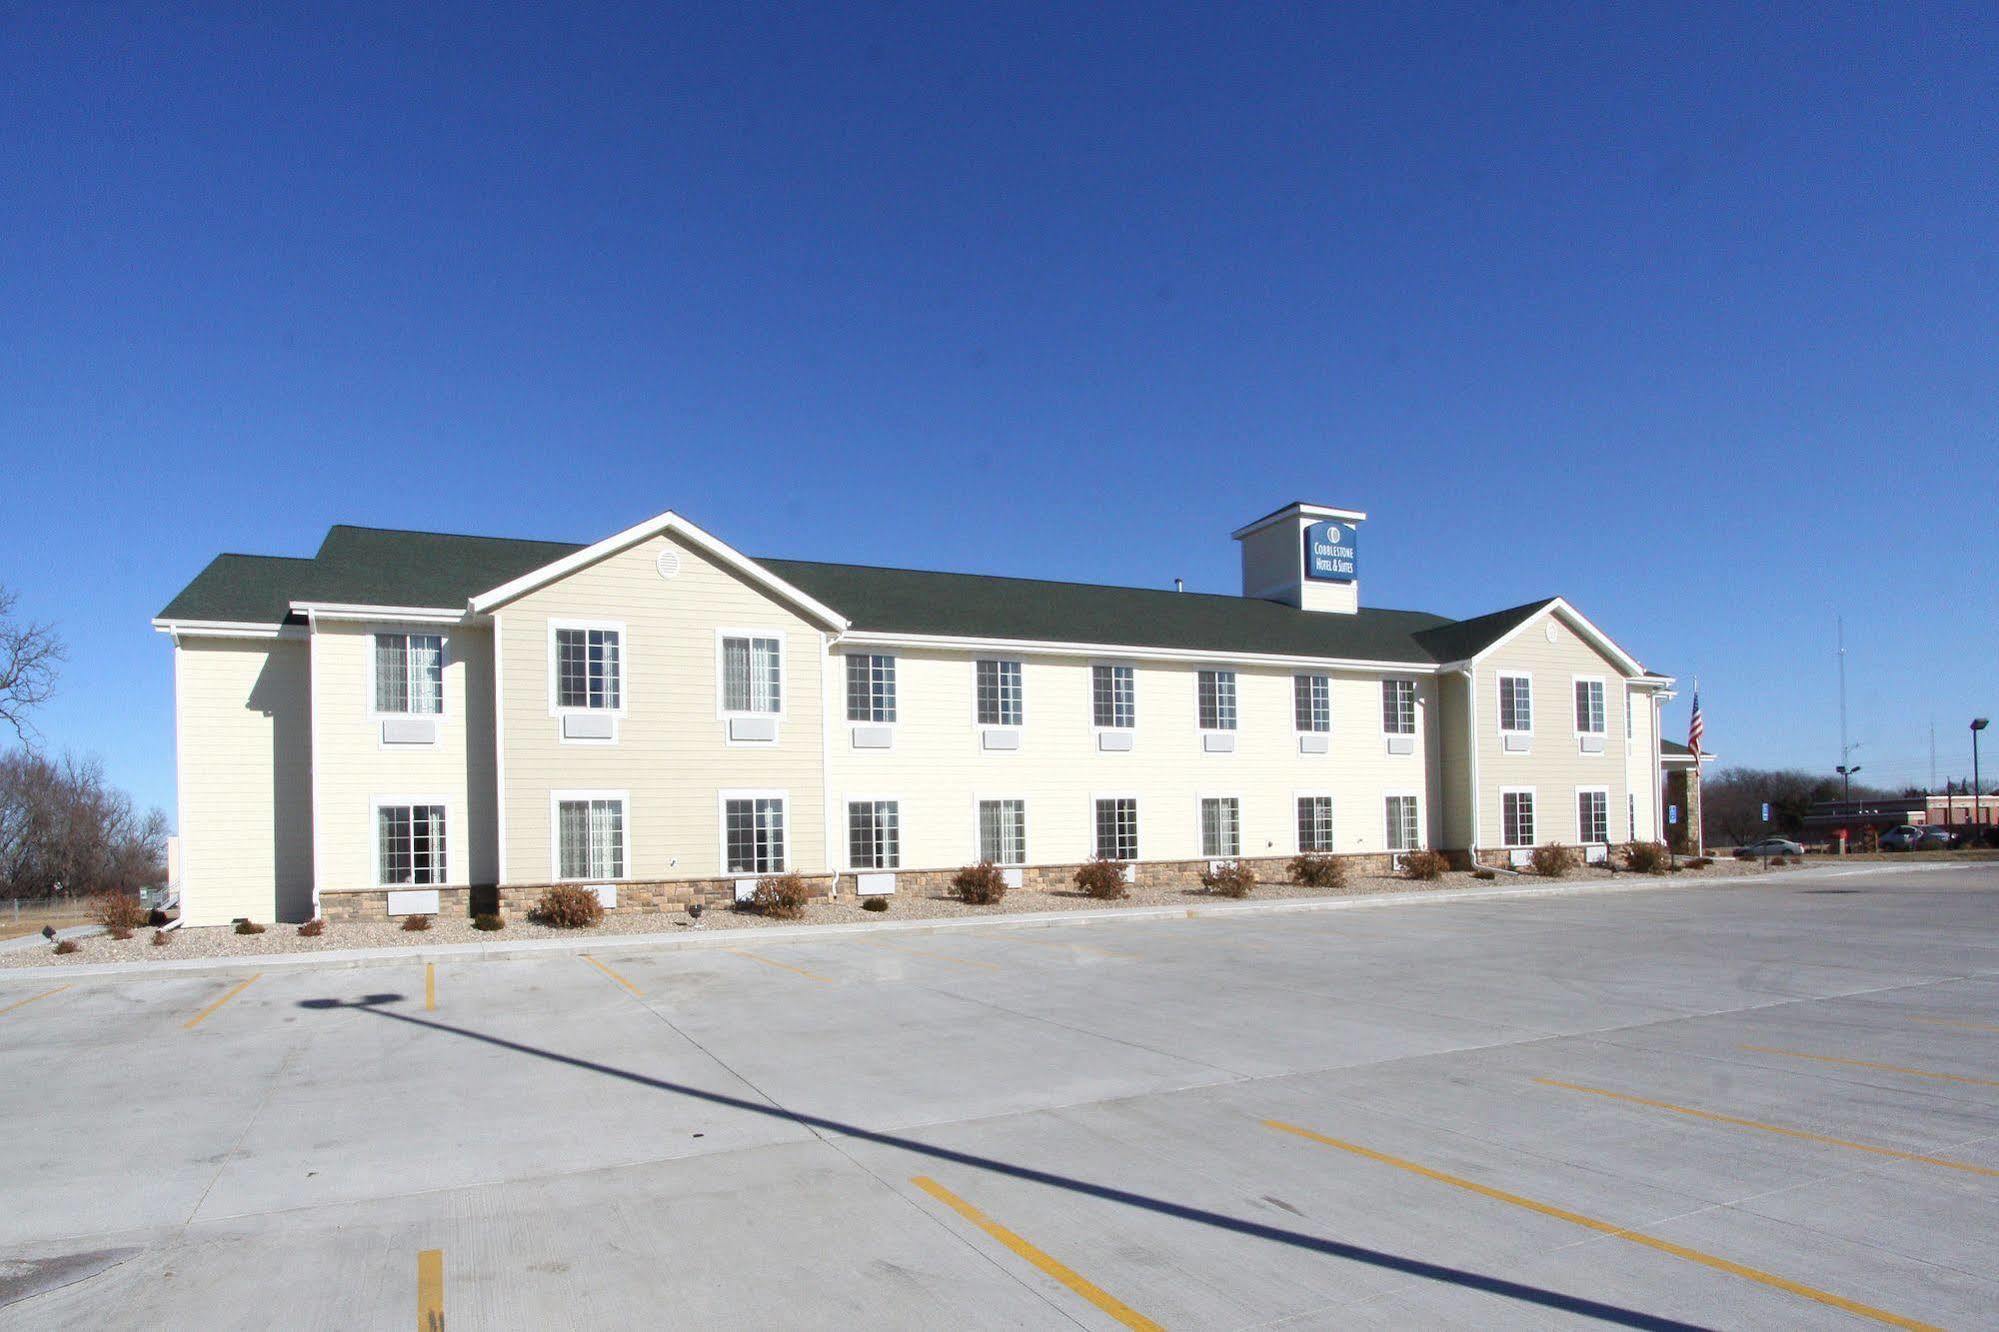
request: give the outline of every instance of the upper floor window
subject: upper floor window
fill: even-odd
[[[1023,719],[1022,662],[1010,660],[979,660],[976,664],[976,691],[977,723],[981,725],[1006,726],[1021,726]]]
[[[869,800],[848,802],[850,867],[859,870],[885,870],[898,868],[899,862],[899,804],[892,800]]]
[[[725,636],[722,641],[723,689],[723,711],[730,713],[775,714],[781,710],[782,641],[773,637]]]
[[[1500,675],[1498,679],[1499,697],[1499,728],[1502,732],[1525,733],[1532,731],[1531,681],[1525,675]]]
[[[1330,853],[1333,849],[1333,813],[1331,796],[1323,795],[1297,797],[1297,823],[1298,849],[1300,853]]]
[[[555,633],[557,677],[557,704],[559,708],[619,710],[622,702],[621,632],[615,629],[593,628],[556,628]]]
[[[1296,675],[1294,679],[1295,716],[1296,730],[1300,732],[1328,732],[1330,728],[1330,678],[1323,675]]]
[[[1576,728],[1579,733],[1601,735],[1606,732],[1606,707],[1604,682],[1600,680],[1577,680],[1575,686]]]
[[[979,833],[978,853],[981,860],[1004,865],[1025,864],[1025,802],[1018,799],[980,800],[978,807]]]
[[[1390,851],[1404,851],[1420,849],[1421,839],[1417,797],[1413,795],[1390,795],[1385,798],[1387,845]]]
[[[1138,853],[1137,802],[1134,797],[1098,799],[1095,803],[1095,853],[1098,857],[1123,861],[1137,860]]]
[[[1624,695],[1625,706],[1624,711],[1624,732],[1626,740],[1630,741],[1634,739],[1634,723],[1635,701],[1632,694],[1627,690]]]
[[[1413,679],[1387,679],[1382,682],[1383,708],[1383,731],[1390,735],[1413,735],[1415,731],[1415,709],[1416,685]]]
[[[1502,804],[1502,828],[1503,844],[1508,847],[1529,847],[1535,843],[1535,826],[1534,793],[1530,791],[1503,791],[1501,796]]]
[[[1234,858],[1240,854],[1239,801],[1235,797],[1202,798],[1200,805],[1201,820],[1202,856],[1215,858]]]
[[[1236,673],[1232,671],[1213,671],[1203,670],[1197,673],[1198,726],[1204,730],[1235,730],[1237,723],[1236,688]]]
[[[1135,696],[1133,667],[1127,666],[1096,665],[1092,673],[1093,717],[1095,726],[1102,728],[1131,728],[1135,726]]]
[[[423,805],[385,805],[377,807],[377,831],[379,882],[383,885],[433,885],[445,882],[445,806],[438,804]]]
[[[618,797],[558,799],[556,832],[558,877],[565,880],[625,878],[625,800]]]
[[[780,796],[724,799],[724,819],[726,872],[754,874],[783,872],[786,862],[785,799]]]
[[[375,709],[378,713],[432,715],[442,712],[443,637],[437,634],[379,633],[374,636],[375,686]]]
[[[896,719],[896,662],[894,656],[858,654],[847,656],[848,720],[858,722],[893,723]]]

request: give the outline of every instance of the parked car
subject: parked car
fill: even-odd
[[[1938,850],[1949,849],[1957,840],[1951,831],[1944,827],[1926,826],[1921,829],[1913,848],[1919,850]]]
[[[1737,848],[1733,853],[1736,858],[1766,858],[1780,856],[1804,856],[1805,848],[1798,842],[1779,837],[1768,837]]]
[[[1907,851],[1914,850],[1924,830],[1913,825],[1899,825],[1880,835],[1879,846],[1882,851]]]

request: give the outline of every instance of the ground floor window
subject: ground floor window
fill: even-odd
[[[1305,796],[1297,798],[1297,825],[1298,849],[1300,853],[1325,853],[1333,851],[1332,800],[1330,796]]]
[[[1024,800],[980,800],[978,807],[978,852],[980,860],[1005,865],[1025,864],[1025,823]]]
[[[848,808],[850,866],[862,870],[881,870],[898,868],[899,862],[899,802],[889,800],[849,801]]]
[[[745,797],[726,799],[724,803],[725,842],[727,872],[756,874],[782,872],[786,863],[785,802],[783,797]]]
[[[1201,821],[1202,855],[1211,858],[1234,858],[1240,854],[1239,799],[1232,797],[1202,798],[1200,803]]]
[[[1508,847],[1528,847],[1534,845],[1535,835],[1534,794],[1530,791],[1503,791],[1502,796],[1502,824],[1503,844]]]
[[[1388,850],[1393,851],[1405,851],[1419,849],[1421,843],[1417,797],[1410,795],[1392,795],[1385,798]]]
[[[1137,803],[1134,797],[1098,799],[1095,803],[1095,854],[1099,857],[1123,861],[1136,860],[1138,855]]]
[[[1608,794],[1606,790],[1582,790],[1577,793],[1578,827],[1579,841],[1585,844],[1606,844],[1609,840]]]
[[[557,801],[558,877],[564,879],[619,879],[625,877],[625,801],[620,798],[582,798]]]
[[[445,806],[436,804],[418,805],[384,805],[377,808],[379,882],[384,885],[431,885],[445,881]]]

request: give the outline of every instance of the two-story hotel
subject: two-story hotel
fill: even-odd
[[[993,859],[1021,884],[1052,884],[1093,855],[1130,862],[1135,876],[1190,875],[1215,859],[1286,859],[1303,850],[1379,858],[1427,847],[1497,862],[1549,841],[1592,848],[1659,835],[1659,707],[1671,688],[1559,597],[1464,620],[1360,604],[1359,512],[1294,503],[1240,528],[1241,596],[750,558],[671,511],[589,546],[338,526],[311,558],[219,555],[156,619],[174,645],[182,916],[190,925],[461,910],[492,897],[517,910],[553,881],[588,883],[619,909],[733,899],[759,876],[795,869],[844,894],[929,889],[968,861]]]

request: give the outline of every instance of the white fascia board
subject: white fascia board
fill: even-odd
[[[1590,642],[1617,664],[1627,677],[1643,677],[1647,675],[1643,665],[1562,598],[1558,597],[1469,659],[1469,663],[1475,663],[1489,656],[1550,614],[1560,613]]]
[[[289,604],[293,611],[315,619],[369,621],[391,621],[401,623],[447,623],[452,624],[470,622],[477,618],[464,609],[425,607],[409,607],[294,601]]]
[[[669,533],[679,536],[704,554],[790,602],[838,633],[850,625],[847,619],[684,518],[670,510],[470,599],[470,611],[484,615],[538,588],[558,580],[652,537]]]
[[[1238,529],[1231,534],[1232,538],[1239,540],[1272,525],[1296,517],[1304,517],[1316,520],[1325,519],[1337,519],[1349,522],[1359,522],[1367,519],[1366,512],[1301,503],[1288,506]]]
[[[179,638],[268,639],[307,637],[308,631],[305,626],[247,622],[177,620],[156,618],[150,622],[155,630]]]
[[[1243,664],[1349,670],[1400,675],[1429,675],[1440,670],[1435,664],[1392,661],[1148,647],[1101,643],[1002,639],[863,631],[850,631],[837,639],[839,645],[899,647],[1017,655],[1063,656],[1233,664]]]

